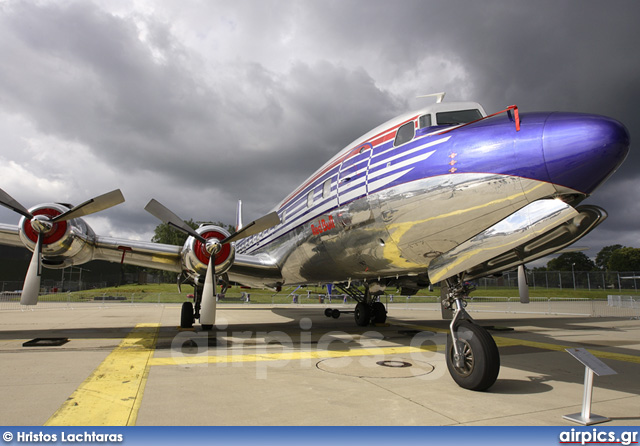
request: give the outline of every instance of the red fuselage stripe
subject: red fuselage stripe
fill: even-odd
[[[342,156],[337,159],[321,171],[309,179],[288,196],[284,201],[280,207],[280,209],[297,196],[299,192],[303,190],[316,180],[327,172],[343,162],[347,159],[358,154],[358,150],[349,150]],[[359,149],[363,145],[369,143],[374,147],[395,138],[395,133],[388,133],[411,121],[417,119],[418,115],[417,115],[409,119],[381,132],[373,136],[367,140],[354,147]]]

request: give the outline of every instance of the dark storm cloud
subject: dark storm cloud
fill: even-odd
[[[233,70],[233,78],[223,77],[206,82],[193,71],[197,64],[160,24],[148,38],[161,55],[160,61],[138,37],[138,30],[131,22],[109,15],[89,3],[64,6],[19,4],[12,7],[4,17],[4,37],[0,52],[15,67],[1,75],[0,84],[5,101],[12,109],[32,117],[39,130],[68,139],[79,139],[104,162],[118,166],[124,173],[141,169],[180,178],[182,182],[230,189],[261,202],[276,201],[350,140],[397,112],[388,94],[381,91],[363,69],[348,69],[323,61],[311,65],[296,63],[286,73],[277,75],[254,63],[239,62],[223,69]]]
[[[151,34],[171,57],[171,64],[156,63],[147,46],[139,41],[135,25],[105,13],[89,3],[37,6],[26,3],[15,4],[3,17],[1,53],[11,68],[3,71],[0,81],[5,99],[13,108],[32,117],[41,131],[72,139],[80,139],[96,151],[103,151],[105,157],[125,162],[132,156],[147,156],[154,151],[160,141],[171,141],[175,132],[189,127],[190,123],[206,114],[205,102],[198,95],[197,86],[181,64],[181,53],[169,45],[170,39],[161,32]]]
[[[629,127],[633,141],[640,132],[640,118],[634,107],[640,96],[640,62],[633,47],[640,37],[636,22],[640,9],[638,2],[552,1],[338,1],[314,2],[212,2],[200,5],[167,3],[165,13],[109,12],[110,4],[82,2],[48,3],[8,2],[0,5],[0,106],[3,112],[24,116],[41,133],[84,145],[106,167],[127,178],[146,177],[131,193],[147,197],[160,192],[177,203],[178,211],[213,215],[233,215],[233,202],[241,197],[256,214],[265,212],[346,144],[387,119],[420,104],[413,96],[446,89],[450,100],[478,100],[491,112],[516,102],[524,110],[566,110],[605,114],[619,119]],[[632,223],[640,218],[640,208],[628,205],[628,188],[635,185],[640,157],[633,149],[625,165],[591,200],[596,204],[603,199],[610,216],[602,233],[620,229],[630,239],[639,233]],[[148,216],[127,209],[113,213],[121,224],[149,225]],[[84,168],[70,162],[68,175]],[[11,147],[0,152],[10,160]]]

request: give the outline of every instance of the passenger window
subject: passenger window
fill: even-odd
[[[397,147],[401,145],[411,141],[414,137],[415,133],[415,125],[413,121],[405,124],[398,129],[394,143],[394,147]]]
[[[323,191],[322,196],[323,198],[327,198],[330,196],[331,192],[331,178],[330,178],[326,180],[323,185]]]
[[[432,125],[431,122],[431,115],[429,114],[425,115],[424,115],[419,118],[419,128],[422,129],[429,127]]]
[[[313,205],[314,197],[314,191],[312,190],[308,193],[307,198],[307,207],[309,208]]]

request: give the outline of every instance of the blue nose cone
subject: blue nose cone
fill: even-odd
[[[543,153],[550,180],[555,184],[568,187],[587,194],[591,193],[617,169],[627,156],[630,142],[629,134],[625,126],[616,120],[602,116],[585,114],[567,113],[552,113],[548,118],[545,124],[543,134]]]

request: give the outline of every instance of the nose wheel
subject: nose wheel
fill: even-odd
[[[455,331],[457,339],[458,356],[453,346],[453,340],[451,335],[447,336],[446,359],[447,367],[451,376],[458,385],[466,389],[480,391],[486,390],[494,384],[499,373],[500,361],[498,349],[491,335],[482,327],[468,321],[462,321],[457,324]]]
[[[450,326],[450,332],[447,337],[446,356],[447,367],[451,376],[458,385],[466,389],[480,391],[486,390],[494,384],[498,377],[500,366],[499,352],[494,340],[486,330],[475,323],[465,310],[465,300],[474,288],[455,279],[448,279],[446,295],[442,301],[443,308],[455,311]]]

